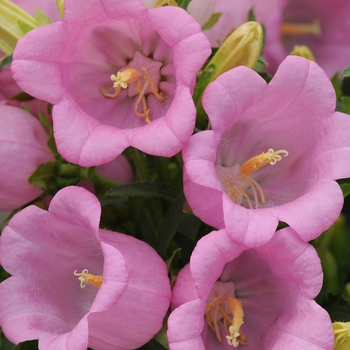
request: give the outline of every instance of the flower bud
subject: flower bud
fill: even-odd
[[[0,35],[1,39],[0,44],[0,51],[4,52],[6,55],[10,55],[13,51],[18,40],[22,37],[29,31],[37,27],[37,23],[35,18],[15,4],[7,0],[0,1],[0,11],[1,15],[0,24]]]
[[[211,81],[215,80],[221,74],[235,67],[243,65],[253,69],[255,66],[259,57],[262,48],[263,38],[263,31],[262,27],[259,23],[252,21],[244,23],[229,35],[207,66],[214,66],[214,72],[211,78]]]
[[[56,0],[56,5],[58,9],[61,19],[63,18],[64,12],[64,0]]]
[[[334,350],[346,350],[350,348],[350,322],[345,323],[341,322],[334,322],[332,325],[333,330],[335,338]]]
[[[290,54],[291,55],[303,57],[315,62],[315,60],[314,56],[309,47],[308,47],[304,45],[295,45],[293,48],[293,49]]]
[[[263,31],[262,27],[258,22],[250,21],[243,24],[231,33],[226,39],[202,72],[198,82],[193,96],[197,109],[197,125],[201,128],[205,123],[206,116],[201,103],[201,98],[204,91],[208,84],[216,79],[218,76],[231,69],[238,66],[246,66],[253,69],[257,62],[262,48],[263,38]]]
[[[27,112],[19,108],[5,105],[1,105],[0,108],[1,123],[0,128],[0,157],[1,161],[0,176],[0,211],[7,211],[15,209],[33,200],[43,192],[41,188],[29,184],[27,180],[40,164],[53,160],[53,156],[46,144],[48,136],[38,120]]]

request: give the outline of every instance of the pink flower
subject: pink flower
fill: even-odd
[[[4,67],[0,72],[0,103],[4,104],[6,100],[20,93],[22,91],[21,90],[18,86],[13,79],[10,67]],[[0,55],[0,56],[4,56],[1,53],[0,51]]]
[[[48,101],[55,105],[53,109],[54,132],[59,152],[69,161],[84,166],[98,165],[109,162],[130,145],[150,154],[164,156],[171,156],[180,151],[193,131],[196,112],[191,96],[196,74],[210,53],[210,47],[198,24],[182,9],[170,6],[147,10],[140,0],[66,0],[65,5],[65,16],[63,21],[34,30],[20,40],[16,47],[12,68],[16,82],[27,92],[34,96]]]
[[[103,176],[119,182],[126,183],[131,183],[134,178],[131,166],[127,158],[122,154],[111,162],[98,166],[97,169],[98,173]]]
[[[211,232],[199,241],[192,254],[190,262],[178,275],[172,293],[172,312],[168,321],[168,335],[170,350],[190,349],[207,350],[231,349],[241,344],[240,349],[257,349],[266,350],[279,349],[298,350],[302,349],[313,350],[332,350],[334,339],[331,322],[328,313],[312,300],[320,291],[322,284],[322,271],[320,261],[314,248],[301,240],[290,227],[276,232],[272,239],[261,247],[250,249],[233,242],[223,230]]]
[[[99,166],[96,169],[97,173],[105,178],[113,180],[124,184],[133,182],[134,177],[131,166],[127,158],[122,154],[110,162]],[[83,179],[77,183],[77,186],[83,187],[93,193],[95,193],[95,187],[93,183],[87,180]]]
[[[29,184],[27,180],[40,164],[48,162],[53,160],[53,156],[46,144],[48,139],[48,136],[38,120],[27,112],[19,108],[5,105],[0,105],[0,158],[2,161],[0,172],[0,211],[7,211],[15,209],[33,200],[42,193],[42,189]]]
[[[349,139],[350,121],[348,115],[334,111],[336,102],[334,90],[325,73],[315,63],[301,57],[289,56],[281,65],[269,85],[256,73],[245,67],[238,67],[222,75],[207,87],[202,101],[213,129],[195,134],[183,150],[184,166],[184,189],[187,200],[195,215],[214,227],[227,229],[229,235],[238,242],[251,246],[256,246],[265,242],[270,238],[279,221],[285,222],[295,229],[306,242],[313,239],[330,227],[339,215],[343,202],[342,192],[334,180],[350,177],[350,163],[343,160],[350,158],[350,143]]]
[[[170,287],[165,264],[153,249],[145,243],[134,238],[120,233],[99,229],[100,205],[96,197],[81,187],[67,187],[56,194],[51,203],[48,212],[33,206],[29,206],[13,217],[1,236],[0,254],[1,264],[12,276],[0,284],[0,324],[5,335],[11,342],[16,343],[31,339],[39,339],[39,349],[86,349],[88,346],[95,349],[135,349],[148,341],[161,328],[163,319],[170,303]]]

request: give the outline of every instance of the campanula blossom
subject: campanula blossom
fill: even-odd
[[[2,163],[0,171],[0,211],[6,211],[13,210],[33,200],[43,192],[41,188],[32,185],[28,183],[28,179],[32,173],[36,170],[39,165],[53,160],[54,158],[47,145],[48,135],[36,117],[17,107],[4,105],[0,105],[0,158]]]
[[[255,246],[267,241],[279,221],[285,222],[297,231],[305,242],[314,239],[332,225],[339,215],[343,202],[342,192],[335,180],[350,177],[350,163],[343,161],[350,156],[350,144],[349,140],[350,120],[348,115],[334,111],[336,101],[334,89],[324,71],[315,63],[301,57],[289,56],[280,66],[275,76],[268,85],[256,72],[244,67],[238,67],[226,72],[209,85],[202,99],[203,106],[208,115],[212,129],[194,134],[183,151],[184,165],[184,190],[187,200],[195,215],[214,227],[227,229],[232,238],[249,246]]]
[[[196,21],[181,8],[170,6],[146,9],[141,0],[90,0],[66,0],[63,21],[33,30],[18,42],[14,55],[12,70],[16,81],[23,90],[36,97],[54,104],[53,119],[55,138],[59,152],[69,161],[86,167],[106,163],[116,157],[128,146],[132,146],[152,155],[171,156],[179,152],[193,131],[196,111],[191,96],[197,73],[210,53],[210,45]]]
[[[170,350],[194,349],[199,350],[259,349],[263,350],[280,349],[297,350],[301,349],[316,350],[332,350],[334,341],[331,321],[328,313],[313,300],[321,289],[323,276],[320,261],[314,248],[304,241],[290,227],[276,232],[270,241],[259,247],[249,249],[232,241],[225,230],[213,231],[199,240],[191,256],[190,263],[181,270],[175,281],[172,294],[172,310],[168,322],[168,335]]]
[[[162,322],[170,302],[170,285],[165,264],[152,247],[143,242],[125,234],[99,229],[101,207],[96,197],[88,191],[80,187],[64,187],[51,201],[48,212],[35,206],[29,206],[14,216],[4,230],[0,239],[0,259],[2,267],[12,275],[0,284],[0,325],[8,340],[16,344],[31,339],[39,339],[39,349],[67,349],[84,350],[88,347],[96,349],[134,349],[141,346],[152,338],[162,326]]]

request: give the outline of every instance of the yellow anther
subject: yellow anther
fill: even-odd
[[[282,23],[281,27],[281,31],[282,35],[291,36],[298,36],[308,34],[316,35],[317,36],[322,34],[322,32],[319,20],[315,19],[312,23],[308,24],[302,23],[294,23],[286,22]]]
[[[102,283],[103,279],[103,276],[99,275],[95,275],[89,274],[88,270],[86,269],[84,269],[81,273],[77,273],[77,270],[74,271],[74,275],[78,277],[78,279],[80,282],[80,286],[81,288],[85,288],[86,284],[90,284],[96,286],[96,287],[100,287]]]
[[[139,117],[144,117],[147,124],[151,122],[149,115],[150,110],[148,109],[146,97],[146,92],[147,88],[150,88],[155,97],[161,102],[164,98],[162,92],[158,92],[157,88],[153,82],[146,68],[142,68],[142,72],[141,77],[137,70],[133,68],[129,68],[121,72],[117,72],[117,75],[112,74],[110,78],[113,82],[114,80],[113,87],[115,90],[113,93],[109,92],[107,88],[101,88],[102,93],[106,97],[112,98],[116,98],[119,94],[122,88],[124,89],[128,88],[128,84],[132,83],[137,82],[136,89],[138,95],[135,100],[134,105],[134,113]],[[140,103],[142,106],[142,114],[138,111]],[[141,80],[142,82],[142,88],[141,85]]]
[[[240,175],[245,176],[250,174],[256,171],[262,167],[268,164],[274,165],[275,164],[283,158],[279,155],[283,153],[285,157],[288,156],[288,152],[286,150],[282,150],[274,151],[274,150],[270,148],[267,152],[261,153],[261,154],[251,158],[243,164],[240,170]]]
[[[139,77],[138,71],[132,67],[121,72],[117,72],[117,75],[112,74],[110,78],[113,82],[114,81],[113,87],[116,88],[121,85],[121,88],[126,89],[128,86],[128,84],[135,82]]]
[[[246,338],[242,331],[240,329],[243,323],[243,319],[244,315],[242,304],[238,299],[227,297],[218,296],[208,304],[205,310],[205,315],[208,326],[214,331],[217,337],[219,342],[222,343],[222,340],[218,323],[221,322],[227,334],[226,339],[229,345],[236,347],[240,344],[247,345]]]

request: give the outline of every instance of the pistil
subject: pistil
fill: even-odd
[[[236,347],[240,344],[247,345],[246,338],[240,328],[244,322],[243,321],[244,314],[242,304],[238,299],[227,297],[218,296],[211,301],[207,306],[205,310],[205,316],[208,326],[214,331],[219,342],[222,343],[222,339],[220,331],[220,325],[221,323],[227,333],[226,338],[228,344]]]
[[[74,271],[74,275],[78,277],[78,279],[80,282],[80,286],[81,288],[85,288],[86,284],[95,285],[93,286],[100,287],[101,285],[103,280],[103,276],[90,274],[88,270],[86,269],[84,269],[81,273],[77,273],[77,270]]]
[[[283,158],[279,155],[283,153],[285,157],[288,156],[288,152],[286,150],[282,150],[274,151],[271,147],[267,152],[261,153],[261,154],[251,158],[243,164],[240,171],[240,175],[245,176],[249,175],[254,172],[258,170],[262,167],[269,164],[274,165]]]
[[[309,34],[318,36],[322,34],[321,28],[319,20],[315,19],[312,23],[308,24],[302,23],[298,23],[286,22],[282,23],[281,28],[281,33],[282,35],[291,36],[297,36]]]
[[[281,154],[288,157],[288,152],[285,150],[274,151],[271,147],[268,151],[255,156],[244,162],[239,171],[239,172],[232,176],[226,176],[222,184],[223,188],[226,193],[234,203],[242,205],[245,200],[249,209],[258,209],[260,202],[264,207],[265,203],[265,196],[258,182],[253,178],[250,175],[268,164],[273,165],[282,160]],[[251,194],[248,193],[250,189]]]
[[[148,109],[146,97],[146,89],[149,87],[156,98],[160,101],[164,100],[163,94],[159,92],[152,80],[146,68],[142,68],[142,75],[136,69],[132,68],[125,69],[127,70],[117,72],[117,75],[111,74],[111,80],[115,82],[113,83],[114,93],[110,93],[106,88],[101,88],[102,93],[105,97],[112,98],[117,98],[122,88],[123,89],[127,89],[129,84],[136,83],[136,91],[138,95],[136,98],[134,105],[134,113],[139,117],[144,117],[147,124],[151,122],[149,115],[150,109]],[[139,112],[139,107],[141,103],[142,112]]]

